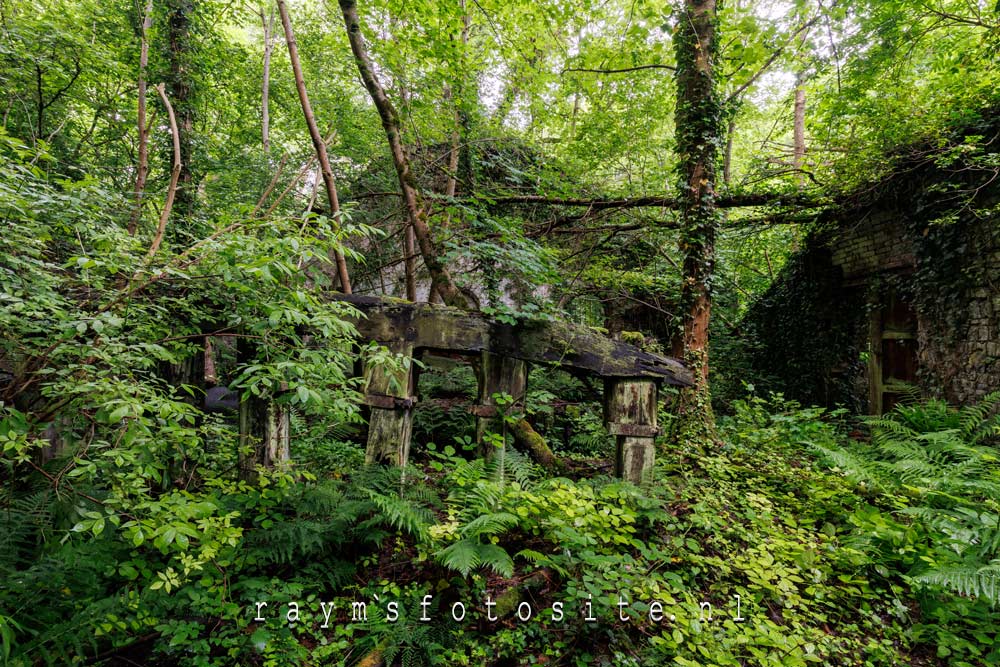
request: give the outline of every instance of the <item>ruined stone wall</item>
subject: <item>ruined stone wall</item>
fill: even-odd
[[[746,360],[747,377],[760,395],[778,392],[805,405],[843,406],[854,412],[867,412],[867,392],[859,383],[865,377],[862,353],[866,344],[867,315],[863,288],[846,286],[842,270],[833,263],[831,250],[822,236],[817,234],[807,239],[802,250],[791,257],[767,292],[752,305],[740,324],[741,343],[731,352]]]
[[[993,216],[963,218],[947,223],[917,220],[906,210],[883,210],[868,214],[858,221],[841,225],[824,241],[831,252],[831,262],[842,272],[845,289],[853,286],[867,291],[868,308],[879,308],[888,288],[895,290],[913,304],[917,314],[918,381],[926,392],[957,404],[973,402],[992,391],[1000,389],[1000,220]]]
[[[963,292],[963,307],[950,314],[934,309],[918,309],[918,359],[922,383],[926,389],[955,403],[968,403],[1000,388],[1000,219],[987,219],[969,230],[967,251],[964,255],[960,270],[971,279]]]
[[[887,396],[889,406],[907,392],[899,383],[918,383],[924,392],[958,404],[969,404],[1000,388],[1000,108],[994,105],[969,114],[965,125],[951,129],[943,146],[940,139],[900,147],[892,153],[893,171],[842,199],[839,207],[821,214],[802,251],[795,256],[768,291],[750,308],[743,324],[745,346],[755,371],[772,389],[804,402],[820,402],[826,390],[820,379],[841,378],[837,385],[857,399],[854,406],[866,411],[865,392],[876,410]],[[827,394],[826,403],[837,399],[836,392]]]
[[[917,381],[926,394],[944,398],[953,404],[968,404],[1000,388],[1000,213],[979,217],[971,215],[946,224],[921,219],[905,208],[884,208],[811,235],[802,251],[791,260],[767,293],[752,306],[741,324],[745,339],[742,349],[754,371],[753,382],[763,391],[779,391],[806,404],[843,405],[857,412],[868,412],[871,377],[865,360],[872,352],[873,314],[885,307],[891,293],[911,304],[916,313]]]

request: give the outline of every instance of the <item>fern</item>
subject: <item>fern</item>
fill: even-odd
[[[466,536],[475,537],[486,535],[499,535],[516,526],[520,519],[515,515],[511,513],[501,511],[496,513],[484,514],[476,517],[464,525],[462,529],[462,534]]]
[[[514,576],[514,562],[506,550],[494,543],[497,538],[517,528],[522,519],[508,506],[511,497],[510,492],[533,487],[538,469],[526,456],[509,447],[501,447],[491,458],[471,461],[458,461],[446,480],[452,489],[448,497],[449,513],[455,516],[459,524],[457,541],[438,551],[435,556],[442,565],[467,576],[476,569],[487,568],[504,577]]]
[[[420,540],[427,538],[427,529],[437,521],[433,510],[440,507],[440,501],[434,489],[418,481],[419,476],[411,471],[398,467],[369,466],[361,470],[352,480],[348,496],[366,502],[371,515],[359,528],[366,530],[379,525],[386,525],[409,534]]]
[[[1000,570],[1000,461],[996,449],[987,444],[1000,430],[1000,392],[993,392],[977,405],[955,409],[938,400],[899,406],[889,415],[868,420],[872,433],[872,446],[812,447],[822,459],[842,469],[852,480],[869,482],[879,490],[896,494],[896,504],[906,499],[907,506],[897,512],[923,530],[929,538],[929,543],[910,573],[912,582],[926,586],[942,587],[963,595],[981,597],[993,604],[999,603],[996,578]],[[878,538],[858,534],[856,543],[878,551]],[[866,526],[863,515],[859,521]]]
[[[484,469],[484,474],[502,485],[506,480],[510,479],[527,488],[538,475],[538,469],[528,456],[510,447],[501,447],[497,453],[486,461]]]
[[[962,564],[936,568],[925,573],[917,575],[912,579],[923,584],[937,586],[953,590],[964,596],[985,598],[993,605],[1000,603],[1000,560],[995,560],[986,565],[980,566],[973,564]]]
[[[503,577],[512,577],[514,572],[514,564],[509,554],[502,547],[492,544],[485,544],[471,538],[463,538],[440,551],[436,555],[439,561],[445,566],[466,576],[479,567],[487,567]]]
[[[436,664],[444,646],[443,642],[447,632],[442,625],[425,623],[413,619],[418,619],[423,613],[418,601],[414,601],[409,608],[408,613],[402,614],[400,622],[378,624],[374,629],[373,636],[374,644],[381,653],[381,664],[405,667],[423,667],[430,664]]]
[[[468,538],[464,538],[450,545],[436,554],[437,559],[445,566],[462,574],[467,577],[481,562],[478,550],[479,542]]]
[[[372,490],[368,490],[368,497],[380,513],[380,519],[396,528],[419,538],[424,538],[427,530],[434,520],[434,515],[426,508],[418,506],[397,495],[384,495]]]

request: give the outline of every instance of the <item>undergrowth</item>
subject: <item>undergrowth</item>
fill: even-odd
[[[988,665],[1000,660],[996,596],[998,475],[996,451],[998,395],[975,407],[956,410],[935,402],[908,406],[868,423],[871,441],[847,439],[843,413],[801,408],[778,397],[738,401],[720,427],[724,444],[696,459],[663,442],[653,482],[640,487],[609,477],[575,479],[551,476],[507,444],[487,459],[469,458],[473,445],[460,437],[454,446],[429,446],[411,469],[371,467],[265,475],[256,486],[217,479],[202,492],[203,517],[193,516],[189,548],[211,541],[215,551],[188,572],[170,546],[136,540],[126,521],[73,533],[72,501],[39,479],[32,487],[3,489],[0,540],[2,653],[13,666],[127,659],[166,665],[254,664],[527,665],[890,665],[917,664]]]

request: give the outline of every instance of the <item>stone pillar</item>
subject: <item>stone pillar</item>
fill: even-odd
[[[290,422],[288,409],[274,400],[253,396],[242,399],[239,406],[240,456],[239,466],[241,478],[252,482],[256,477],[257,466],[273,469],[287,465],[290,460]]]
[[[616,440],[616,452],[615,467],[616,475],[637,484],[651,476],[655,458],[655,438],[659,433],[657,418],[658,387],[655,380],[642,378],[606,378],[604,392],[605,423],[608,431]]]
[[[239,406],[239,467],[241,479],[253,482],[256,478],[256,471],[258,466],[271,469],[286,465],[290,460],[290,421],[287,407],[275,401],[278,395],[271,397],[245,396],[241,398]],[[240,363],[251,363],[255,358],[255,346],[249,339],[239,338],[237,342],[237,358]],[[282,391],[288,388],[283,386]]]
[[[523,411],[527,387],[528,365],[526,361],[482,351],[477,375],[478,385],[477,405],[471,410],[477,417],[477,441],[480,445],[480,454],[485,455],[489,453],[482,450],[483,435],[488,431],[498,432],[502,427],[497,417],[499,413],[496,404],[494,394],[509,394],[513,399],[513,404],[504,408],[508,414]]]
[[[415,375],[412,363],[413,345],[409,342],[402,341],[387,345],[393,352],[404,356],[408,362],[407,369],[394,371],[383,366],[374,366],[365,369],[365,404],[371,407],[365,460],[367,464],[384,463],[403,466],[407,465],[412,427],[412,408],[415,403]]]

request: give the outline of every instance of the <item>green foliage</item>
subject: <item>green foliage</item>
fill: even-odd
[[[885,516],[875,509],[856,515],[857,537],[875,557],[872,563],[883,572],[896,569],[916,584],[935,592],[947,589],[964,596],[980,598],[994,606],[1000,602],[996,582],[997,568],[1000,564],[1000,464],[994,444],[1000,434],[1000,392],[986,397],[980,404],[956,410],[938,401],[899,407],[887,417],[868,420],[872,431],[871,447],[816,447],[819,452],[853,481],[879,490],[891,499],[895,517]]]
[[[324,192],[313,197],[311,151],[283,42],[277,39],[270,68],[270,151],[261,146],[261,17],[237,2],[154,2],[147,83],[164,83],[180,120],[185,181],[157,254],[148,254],[166,194],[172,140],[159,96],[148,94],[151,170],[141,206],[135,207],[140,3],[7,0],[0,8],[0,226],[0,660],[5,664],[353,664],[374,653],[390,664],[924,664],[991,664],[998,661],[995,631],[998,520],[994,407],[909,406],[872,425],[872,445],[846,443],[837,414],[744,395],[743,380],[827,405],[846,395],[817,382],[842,361],[859,362],[850,324],[826,274],[798,258],[782,269],[801,232],[749,226],[758,213],[735,212],[722,222],[706,199],[682,235],[672,210],[503,203],[503,194],[574,198],[677,196],[688,159],[732,158],[723,196],[765,185],[780,192],[811,194],[788,168],[792,80],[808,94],[806,169],[827,195],[872,182],[887,169],[921,159],[949,177],[938,183],[911,178],[918,258],[914,300],[947,329],[989,267],[972,252],[995,230],[965,245],[960,226],[996,215],[995,204],[975,198],[997,172],[996,150],[990,148],[997,84],[995,10],[960,1],[793,3],[784,12],[756,3],[725,3],[718,12],[714,81],[698,80],[688,26],[664,2],[362,2],[373,58],[403,121],[402,132],[432,236],[462,288],[478,291],[491,318],[512,325],[564,313],[605,331],[642,330],[667,350],[683,307],[683,246],[716,240],[716,258],[696,261],[714,297],[713,348],[729,358],[713,370],[717,404],[734,414],[702,456],[665,447],[652,483],[641,488],[605,477],[577,478],[584,466],[572,461],[565,478],[549,478],[496,432],[485,437],[486,458],[474,458],[473,417],[458,406],[476,393],[470,373],[423,370],[411,468],[364,467],[358,360],[399,371],[406,362],[377,344],[357,350],[350,307],[331,299],[334,253],[346,254],[358,293],[399,293],[402,216],[380,122],[360,90],[335,5],[299,4],[291,9],[310,98],[328,143],[345,210],[334,226]],[[197,363],[205,332],[213,334],[219,383],[289,411],[293,463],[242,481],[235,418],[204,413]],[[534,370],[524,408],[561,455],[612,458],[595,387],[540,366]],[[284,621],[281,604],[333,601],[340,611],[376,595],[401,602],[398,624],[372,603],[369,623]],[[431,591],[439,618],[456,599],[470,606],[468,623],[422,623],[420,601]],[[697,103],[676,105],[673,67],[714,93]],[[497,624],[471,608],[488,594],[503,602]],[[772,317],[774,303],[790,304],[816,324]],[[770,290],[748,320],[749,338],[737,335],[748,302]],[[267,599],[275,615],[266,623],[251,621],[255,603]],[[652,599],[676,620],[656,624],[647,617]],[[735,622],[728,601],[741,594],[748,623]],[[547,604],[566,602],[565,623],[550,622]],[[514,619],[522,599],[539,611],[526,623]],[[718,621],[698,619],[702,600],[714,603]],[[615,620],[619,594],[629,597],[628,621]],[[804,366],[785,359],[789,345],[807,352]],[[901,144],[922,146],[917,156],[894,153]],[[594,602],[598,621],[583,620],[587,602]],[[839,467],[821,470],[808,452]]]

